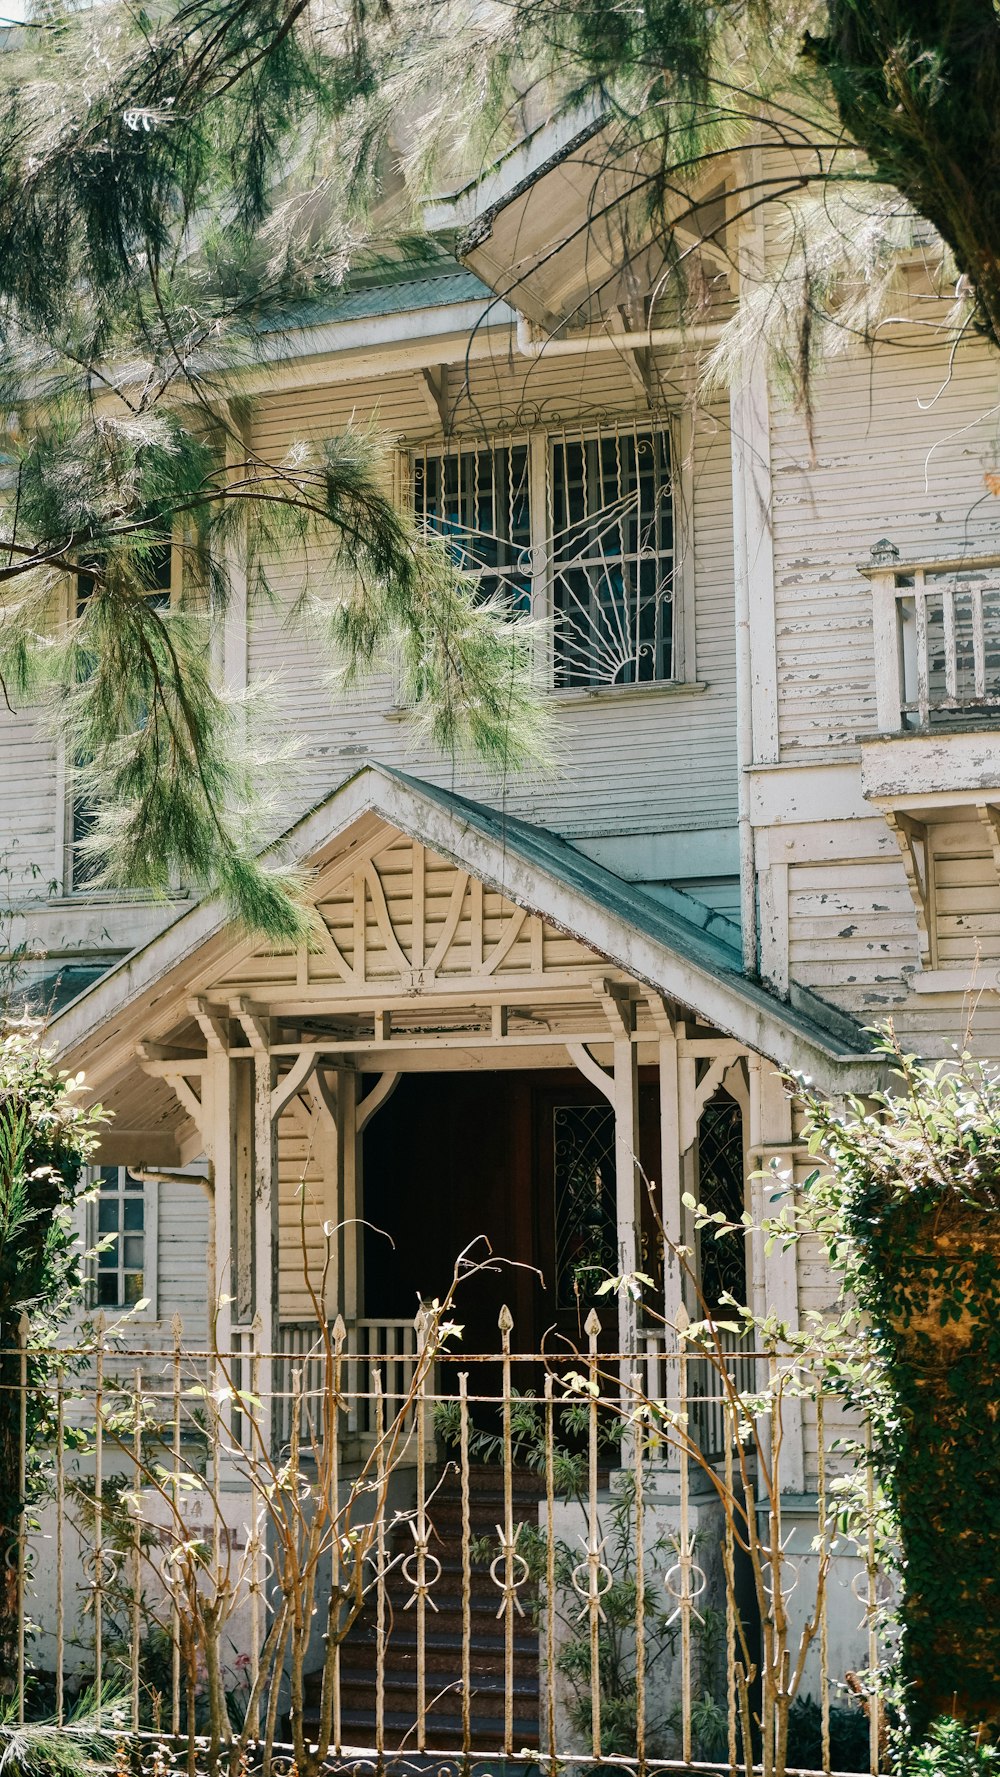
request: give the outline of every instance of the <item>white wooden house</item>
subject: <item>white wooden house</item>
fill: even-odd
[[[100,1298],[110,1307],[148,1297],[144,1338],[166,1336],[172,1314],[203,1335],[212,1264],[221,1339],[291,1349],[308,1314],[300,1229],[318,1276],[327,1224],[340,1226],[325,1302],[375,1348],[446,1280],[458,1248],[478,1233],[525,1266],[465,1309],[473,1334],[492,1341],[501,1294],[509,1295],[524,1346],[572,1316],[581,1214],[566,1153],[590,1152],[607,1267],[650,1262],[644,1170],[673,1237],[686,1233],[682,1191],[731,1203],[772,1156],[798,1158],[779,1068],[806,1072],[828,1092],[864,1091],[877,1078],[862,1027],[891,1013],[908,1042],[935,1056],[961,1037],[975,988],[974,1046],[994,1054],[1000,1037],[1000,554],[993,535],[998,365],[972,334],[955,348],[920,254],[904,265],[898,310],[874,349],[847,351],[816,378],[812,436],[755,351],[724,395],[702,395],[697,364],[768,245],[760,218],[731,229],[723,260],[704,249],[705,323],[683,333],[648,300],[660,273],[655,254],[622,256],[629,201],[588,150],[599,124],[541,130],[478,183],[429,207],[443,259],[431,272],[349,289],[309,326],[280,335],[259,382],[252,441],[265,455],[371,415],[393,440],[397,495],[460,544],[469,570],[552,622],[548,672],[558,743],[553,767],[504,781],[430,751],[387,680],[342,695],[316,648],[273,607],[228,610],[219,655],[229,684],[267,674],[302,750],[280,849],[307,866],[324,936],[319,951],[284,952],[235,934],[216,903],[112,901],[73,883],[73,779],[34,711],[4,713],[0,815],[19,906],[12,933],[45,951],[36,976],[84,985],[52,1023],[61,1051],[116,1115],[103,1146],[102,1228],[121,1230]],[[816,1250],[764,1257],[751,1243],[745,1262],[751,1299],[790,1319],[829,1304],[834,1287]],[[815,1430],[807,1415],[788,1431],[787,1485],[804,1498],[815,1485]],[[271,579],[290,609],[305,568],[294,557],[271,563]],[[641,1339],[634,1308],[623,1305],[609,1341]],[[598,179],[606,232],[581,234]],[[667,1318],[681,1302],[676,1267],[662,1266]],[[726,179],[703,200],[724,226]],[[395,1236],[395,1252],[359,1228],[362,1216]]]

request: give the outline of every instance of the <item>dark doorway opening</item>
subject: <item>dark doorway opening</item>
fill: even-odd
[[[618,1261],[615,1247],[614,1118],[606,1099],[573,1072],[501,1072],[407,1074],[363,1134],[364,1228],[364,1315],[373,1319],[415,1316],[420,1301],[442,1296],[449,1286],[458,1254],[483,1235],[498,1258],[513,1261],[481,1274],[460,1293],[458,1318],[465,1328],[462,1344],[465,1351],[496,1352],[500,1307],[509,1306],[514,1318],[513,1349],[538,1352],[547,1334],[562,1333],[576,1342],[590,1306],[597,1305],[605,1327],[604,1345],[614,1344],[616,1312],[613,1300],[596,1294],[598,1284]],[[640,1085],[640,1163],[651,1180],[659,1175],[658,1087],[654,1070],[643,1070]],[[646,1203],[639,1238],[640,1267],[657,1281],[662,1271],[655,1216]]]

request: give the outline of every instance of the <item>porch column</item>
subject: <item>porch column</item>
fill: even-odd
[[[245,999],[233,1006],[250,1044],[251,1054],[247,1076],[251,1105],[240,1104],[240,1125],[250,1124],[251,1149],[249,1175],[252,1186],[248,1207],[252,1244],[252,1306],[256,1352],[266,1354],[258,1366],[258,1387],[263,1404],[262,1417],[266,1427],[274,1383],[273,1366],[270,1356],[276,1349],[278,1330],[278,1215],[277,1122],[272,1103],[275,1084],[275,1065],[271,1050],[269,1018],[258,1013]],[[243,1258],[238,1239],[238,1262]]]
[[[215,1344],[220,1351],[230,1351],[232,1342],[233,1308],[232,1298],[234,1290],[232,1241],[235,1170],[233,1067],[227,1051],[218,1047],[210,1052],[212,1125],[210,1147],[214,1176],[214,1274],[211,1285],[212,1297],[208,1304],[208,1332],[211,1345],[213,1317],[215,1329]]]
[[[792,1107],[773,1063],[752,1054],[749,1058],[750,1112],[749,1151],[752,1168],[766,1173],[772,1159],[779,1158],[784,1167],[792,1162]],[[753,1269],[753,1307],[757,1314],[773,1314],[793,1331],[799,1328],[797,1244],[782,1250],[778,1242],[766,1256],[762,1236],[754,1236]],[[801,1494],[805,1485],[802,1401],[786,1397],[782,1404],[781,1491]],[[767,1176],[752,1178],[752,1214],[756,1226],[773,1211],[769,1201],[771,1190]]]
[[[613,1104],[615,1117],[616,1211],[619,1273],[625,1277],[639,1270],[639,1231],[641,1227],[641,1174],[638,1156],[638,1047],[632,1039],[634,1020],[634,1002],[617,999],[616,1004],[624,1029],[615,1038],[613,1049]],[[632,1355],[638,1351],[638,1304],[626,1289],[618,1294],[619,1350]]]
[[[363,1214],[357,1118],[358,1098],[358,1075],[354,1069],[339,1068],[337,1072],[338,1172],[340,1208],[338,1218],[340,1223],[338,1292],[340,1310],[348,1327],[352,1327],[363,1312],[361,1261],[363,1249],[363,1231],[358,1223]]]
[[[683,1280],[677,1249],[682,1241],[682,1182],[678,1036],[674,1021],[660,996],[649,995],[648,1004],[657,1033],[658,1052],[660,1152],[660,1214],[664,1237],[663,1270],[665,1336],[668,1350],[675,1342],[672,1330],[683,1301]]]

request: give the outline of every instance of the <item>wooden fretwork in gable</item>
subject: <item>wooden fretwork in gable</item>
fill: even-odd
[[[226,980],[234,985],[308,988],[329,987],[334,997],[364,998],[388,991],[415,996],[435,988],[537,982],[555,975],[579,974],[581,984],[596,962],[592,951],[418,843],[399,836],[355,862],[351,872],[320,888],[317,900],[318,927],[315,948],[294,953],[258,953],[243,958]]]

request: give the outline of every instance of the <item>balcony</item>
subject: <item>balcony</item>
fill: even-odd
[[[879,731],[883,734],[1000,727],[1000,556],[975,560],[864,567],[872,582],[876,693]]]

